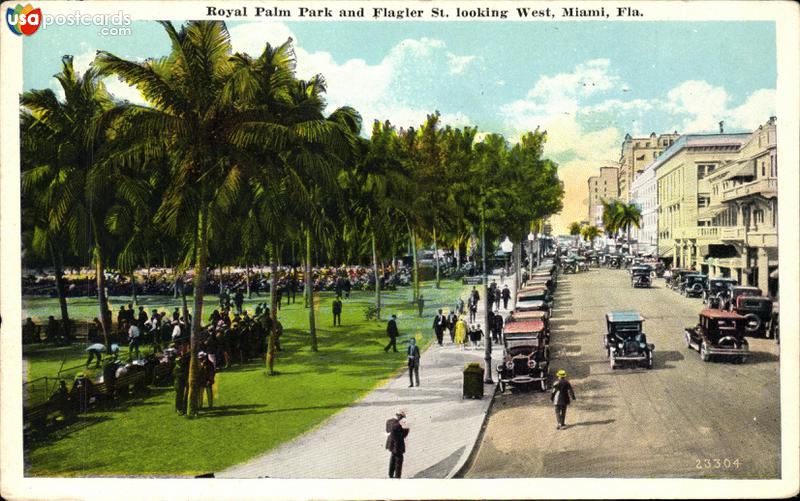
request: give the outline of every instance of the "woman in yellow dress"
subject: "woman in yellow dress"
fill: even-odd
[[[456,343],[461,345],[461,349],[464,349],[467,333],[467,329],[466,324],[460,316],[455,325],[455,334],[454,339]]]

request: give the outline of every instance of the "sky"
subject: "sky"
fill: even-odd
[[[725,120],[725,132],[750,132],[775,114],[776,64],[775,27],[773,22],[529,22],[287,22],[228,22],[234,50],[259,55],[265,42],[280,44],[290,37],[294,40],[298,74],[303,79],[319,73],[326,78],[328,111],[347,104],[359,110],[364,120],[364,135],[369,133],[373,119],[387,120],[401,127],[418,126],[429,112],[440,111],[444,122],[455,126],[475,125],[481,133],[501,133],[512,143],[525,132],[538,127],[549,132],[544,154],[559,163],[559,175],[565,185],[564,211],[553,218],[555,231],[562,232],[571,221],[587,219],[587,180],[601,166],[619,161],[621,142],[627,132],[635,136],[676,131],[683,134],[717,132],[719,120]],[[162,27],[153,21],[134,21],[130,36],[101,36],[95,29],[50,25],[24,40],[23,79],[24,89],[51,87],[58,92],[57,74],[62,54],[73,54],[78,72],[89,67],[97,50],[106,50],[119,56],[138,60],[166,55],[170,45]],[[139,92],[112,77],[105,82],[115,97],[141,103]]]

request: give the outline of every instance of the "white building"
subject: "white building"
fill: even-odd
[[[658,244],[658,211],[657,180],[655,172],[655,160],[647,166],[643,172],[636,177],[630,188],[630,201],[638,206],[642,214],[642,218],[640,222],[640,228],[632,228],[632,236],[638,243],[638,251],[646,255],[651,254],[656,255]]]

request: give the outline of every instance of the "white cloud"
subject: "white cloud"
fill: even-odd
[[[361,113],[364,125],[361,133],[369,134],[373,120],[390,120],[393,124],[404,127],[417,126],[425,120],[427,114],[437,109],[436,102],[425,103],[427,107],[398,97],[404,93],[424,99],[413,87],[426,80],[415,75],[437,73],[441,67],[453,75],[462,75],[477,59],[470,55],[458,55],[448,51],[444,41],[428,38],[403,40],[391,49],[383,59],[376,64],[370,64],[362,59],[350,59],[343,62],[336,61],[330,53],[322,51],[311,52],[304,48],[301,40],[285,25],[279,22],[241,24],[231,29],[231,38],[234,50],[247,52],[252,55],[260,54],[266,41],[274,45],[284,43],[290,36],[293,40],[297,63],[297,76],[306,79],[320,73],[326,78],[328,111],[344,105],[351,106]],[[451,113],[444,109],[441,120],[447,124],[458,126],[471,124],[472,120],[461,111]]]
[[[663,105],[664,110],[676,116],[679,121],[675,128],[686,133],[712,132],[718,130],[718,121],[725,121],[726,128],[740,130],[753,130],[775,112],[775,89],[759,89],[750,94],[740,106],[731,108],[730,104],[732,99],[725,88],[713,85],[701,80],[690,80],[682,83],[670,90]]]

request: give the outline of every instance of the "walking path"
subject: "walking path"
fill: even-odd
[[[478,361],[483,365],[484,348],[463,350],[451,343],[446,331],[444,346],[432,345],[422,355],[420,365],[421,386],[409,388],[408,370],[404,371],[351,406],[333,416],[319,427],[270,452],[217,474],[217,478],[387,478],[389,454],[385,449],[385,422],[401,408],[406,411],[410,432],[406,442],[406,452],[403,470],[403,478],[450,478],[466,463],[478,438],[494,393],[495,385],[485,385],[483,400],[462,399],[462,369],[466,363]],[[514,297],[513,276],[501,283],[498,276],[489,276],[501,285],[508,284]],[[502,353],[502,346],[493,348],[493,369]],[[478,318],[483,319],[485,301],[481,301]]]

